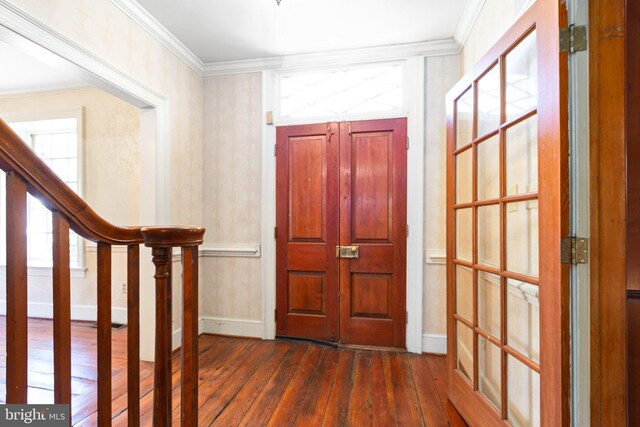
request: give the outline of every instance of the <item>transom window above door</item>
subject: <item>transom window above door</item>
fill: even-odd
[[[397,113],[404,110],[404,63],[387,63],[354,68],[278,74],[277,82],[278,115],[280,119],[318,118],[357,115],[376,113]]]

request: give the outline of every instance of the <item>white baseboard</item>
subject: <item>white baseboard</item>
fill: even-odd
[[[71,320],[90,321],[97,321],[97,307],[89,305],[71,305]],[[48,303],[28,302],[28,316],[38,318],[53,318],[53,303]],[[127,323],[127,312],[126,308],[113,307],[112,310],[112,323]],[[0,315],[6,315],[6,300],[0,300]]]
[[[447,354],[447,339],[446,334],[423,334],[422,345],[422,350],[424,353],[437,354]]]
[[[262,322],[256,320],[238,319],[211,317],[202,317],[201,320],[202,327],[201,329],[202,333],[207,333],[227,335],[246,337],[262,338]]]
[[[181,347],[181,329],[178,329],[173,331],[172,336],[172,350],[176,350],[177,348]]]

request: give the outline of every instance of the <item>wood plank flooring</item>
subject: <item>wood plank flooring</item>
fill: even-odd
[[[218,336],[204,335],[199,338],[199,426],[352,426],[382,425],[387,426],[463,426],[467,425],[446,398],[446,361],[444,357],[382,351],[337,349],[305,343],[284,341],[266,341]],[[85,323],[74,322],[72,326],[72,419],[75,426],[97,425],[96,400],[96,329]],[[48,320],[29,319],[29,403],[53,403],[53,365],[52,322]],[[126,329],[113,330],[113,426],[127,425],[126,398]],[[153,363],[143,362],[141,366],[141,422],[147,426],[152,424]],[[0,401],[4,401],[6,385],[6,337],[5,318],[0,316]],[[180,381],[179,358],[173,354],[173,409],[174,425],[179,425]]]

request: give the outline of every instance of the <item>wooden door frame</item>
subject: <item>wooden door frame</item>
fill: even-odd
[[[406,339],[407,352],[422,353],[423,345],[424,219],[424,182],[425,124],[424,120],[425,102],[425,56],[405,58],[405,84],[406,114],[377,115],[353,117],[336,117],[331,119],[337,121],[381,119],[407,117],[407,133],[411,142],[409,146],[407,168],[407,221],[410,231],[407,240],[406,303],[408,316],[407,320]],[[276,126],[297,123],[278,122],[277,117],[274,123],[263,122],[262,133],[261,176],[261,229],[262,327],[262,339],[271,339],[275,338],[275,322],[274,315],[276,296],[276,267],[274,229],[276,223],[275,212],[275,165],[274,148],[276,141]],[[276,105],[275,71],[262,71],[262,117],[266,118]]]
[[[627,281],[626,285],[627,295],[627,338],[629,343],[627,364],[629,381],[627,385],[628,425],[636,424],[640,418],[640,368],[637,364],[640,353],[640,319],[638,319],[638,307],[640,296],[640,232],[640,170],[637,166],[640,162],[640,101],[640,4],[636,1],[627,1],[626,20],[626,88],[626,138],[627,160],[627,248],[626,255]]]
[[[591,234],[590,239],[591,347],[591,424],[598,426],[616,425],[621,426],[627,425],[626,309],[627,265],[625,257],[632,254],[626,241],[627,225],[627,196],[626,179],[627,161],[626,142],[633,132],[638,133],[637,125],[626,121],[627,85],[625,71],[626,25],[633,21],[625,21],[626,0],[589,0],[589,62],[590,84],[589,88],[590,110],[589,126],[590,164],[590,210]],[[636,19],[634,27],[638,26],[636,10]],[[633,32],[638,35],[638,27]]]

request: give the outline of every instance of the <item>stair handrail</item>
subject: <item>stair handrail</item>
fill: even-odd
[[[29,193],[36,197],[50,210],[59,212],[69,220],[71,228],[80,236],[93,242],[101,241],[115,245],[141,244],[145,242],[141,232],[142,227],[122,227],[113,225],[99,215],[76,193],[69,188],[21,138],[0,118],[0,168],[7,173],[16,172],[27,184]]]
[[[127,375],[128,395],[127,405],[129,425],[137,426],[140,422],[139,317],[139,245],[152,247],[152,261],[155,266],[156,302],[156,327],[153,426],[169,426],[173,417],[172,392],[172,321],[171,296],[172,248],[181,248],[183,287],[181,366],[182,370],[181,405],[180,417],[182,425],[196,426],[198,409],[198,246],[202,244],[205,229],[201,227],[167,226],[144,226],[124,227],[114,225],[102,218],[76,193],[68,187],[4,121],[0,118],[0,167],[7,175],[7,249],[7,271],[7,390],[6,403],[27,403],[27,328],[26,193],[31,194],[53,213],[53,222],[54,360],[54,403],[71,403],[70,273],[68,231],[72,230],[85,239],[97,243],[98,331],[97,369],[98,373],[98,425],[111,425],[111,245],[127,245],[128,315],[128,371]]]

